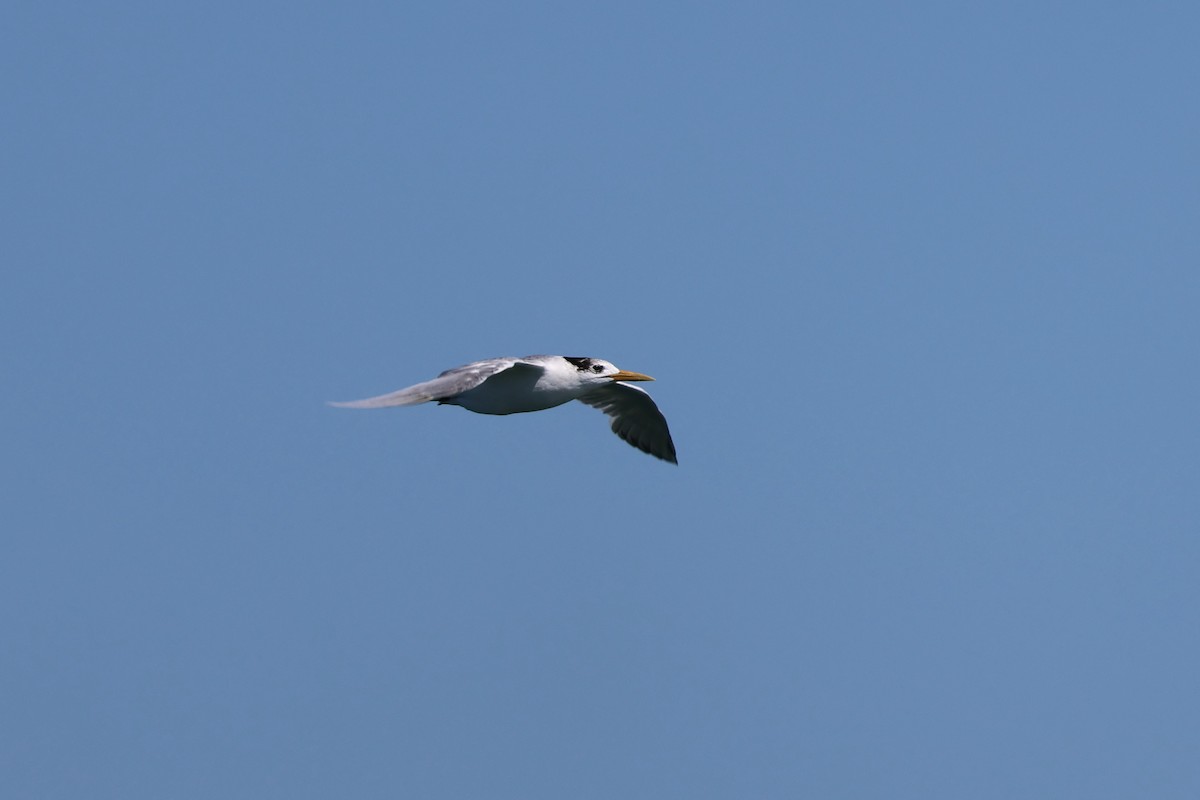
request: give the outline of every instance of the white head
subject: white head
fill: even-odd
[[[563,357],[577,369],[580,380],[586,383],[599,385],[608,384],[614,381],[653,381],[652,377],[639,373],[620,370],[612,363],[601,359],[585,357]]]

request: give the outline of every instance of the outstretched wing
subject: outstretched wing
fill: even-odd
[[[375,408],[413,405],[425,402],[450,398],[475,388],[491,377],[510,368],[519,363],[526,364],[519,358],[498,358],[479,361],[444,371],[437,378],[386,394],[361,400],[328,403],[332,406],[348,408]]]
[[[578,398],[581,402],[601,410],[612,419],[612,430],[623,440],[643,451],[668,462],[677,463],[676,452],[666,420],[648,393],[636,387],[618,381],[591,391]]]

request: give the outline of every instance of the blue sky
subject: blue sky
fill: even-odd
[[[836,798],[1195,797],[1200,790],[1199,586],[1200,216],[1199,12],[1190,4],[579,4],[18,4],[1,32],[4,238],[0,301],[3,535],[0,539],[0,781],[8,797]],[[487,418],[447,406],[350,413],[323,404],[396,389],[476,358],[534,353],[598,356],[647,374],[680,450],[676,469],[614,438],[600,413],[578,404],[539,414]]]

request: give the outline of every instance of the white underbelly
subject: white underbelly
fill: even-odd
[[[441,402],[460,406],[476,413],[498,415],[538,411],[558,406],[575,399],[575,392],[549,390],[535,391],[522,390],[518,391],[507,391],[505,386],[490,385],[486,382],[480,386]]]

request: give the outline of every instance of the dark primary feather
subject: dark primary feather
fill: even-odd
[[[644,452],[671,463],[678,463],[675,449],[666,420],[650,396],[639,388],[624,383],[614,383],[596,389],[578,398],[581,402],[599,409],[612,418],[612,429],[620,438]]]

